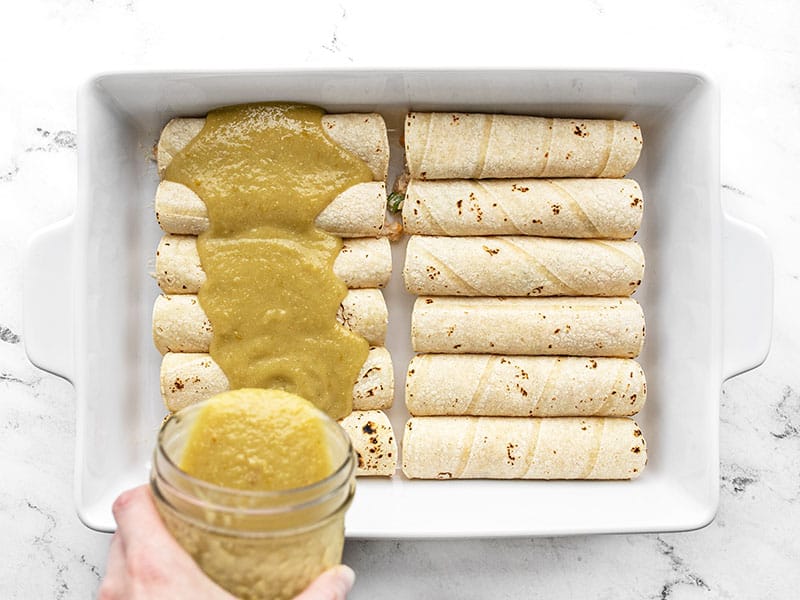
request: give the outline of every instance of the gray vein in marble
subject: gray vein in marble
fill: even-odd
[[[738,188],[729,184],[722,184],[722,189],[727,190],[737,195],[742,197],[749,198],[749,194]]]
[[[7,432],[18,431],[21,426],[19,420],[13,418],[8,420],[2,425],[2,429]]]
[[[741,400],[741,396],[736,393],[729,393],[726,388],[737,385],[734,379],[734,382],[726,382],[721,395],[720,423],[732,428],[738,432],[743,432],[750,429],[744,426],[743,420],[747,421],[747,425],[755,427],[748,415],[742,416],[736,413],[737,407],[736,402]]]
[[[52,152],[65,149],[69,150],[73,150],[77,148],[77,137],[75,132],[67,130],[60,130],[54,133],[41,128],[36,128],[37,133],[47,142],[45,144],[32,146],[25,148],[25,153],[36,152]]]
[[[55,516],[28,500],[25,500],[27,507],[44,518],[45,524],[42,533],[33,537],[33,545],[43,551],[45,555],[49,557],[51,563],[55,563],[55,556],[53,551],[54,533],[57,524]],[[67,564],[61,564],[56,567],[55,598],[60,599],[65,598],[70,590],[68,583],[66,582],[65,575],[67,568]]]
[[[47,523],[42,534],[38,535],[34,538],[34,544],[39,545],[43,544],[50,545],[53,541],[53,532],[56,526],[56,520],[54,516],[46,512],[37,505],[26,499],[26,506],[43,517]]]
[[[735,496],[743,494],[751,484],[758,483],[760,479],[758,474],[754,471],[743,467],[737,464],[727,464],[723,463],[721,466],[721,473],[720,477],[722,489],[729,492]]]
[[[5,342],[11,344],[16,344],[20,342],[20,336],[7,327],[0,326],[0,341]]]
[[[720,410],[720,422],[727,425],[738,427],[738,423],[728,417],[728,411],[723,409],[727,409],[730,407],[727,403],[729,399],[727,390],[724,385],[721,394],[720,405],[722,410]]]
[[[26,380],[21,378],[10,372],[0,372],[0,383],[6,382],[4,383],[20,384],[25,386],[32,387],[36,386],[41,380],[41,378],[34,378],[30,380]]]
[[[770,431],[771,435],[778,439],[794,438],[800,436],[800,426],[794,423],[793,416],[800,414],[800,396],[796,393],[792,387],[787,385],[783,388],[782,397],[775,408],[775,412],[779,420],[783,425],[783,431],[779,432]]]
[[[30,383],[18,378],[12,374],[7,372],[2,372],[0,375],[0,382],[17,383],[26,385],[30,385]]]
[[[341,13],[339,21],[334,25],[332,36],[330,42],[327,44],[322,44],[322,48],[333,54],[337,55],[341,54],[341,48],[339,44],[338,33],[340,23],[347,17],[347,11],[343,5],[339,4],[342,12]],[[344,56],[349,62],[353,62],[353,58],[349,56]]]
[[[598,16],[605,16],[605,10],[601,3],[596,0],[592,0],[592,6],[596,12]]]
[[[88,561],[85,554],[81,554],[78,559],[80,564],[89,568],[89,570],[96,579],[99,582],[102,577],[102,574],[98,566]]]
[[[9,182],[13,180],[19,172],[19,168],[16,164],[11,170],[1,175],[0,176],[0,182]]]
[[[670,598],[675,587],[679,585],[690,585],[707,591],[711,591],[710,586],[696,573],[687,566],[682,558],[676,554],[675,547],[664,540],[661,536],[657,536],[656,539],[658,547],[658,551],[669,559],[673,578],[663,584],[659,598],[663,600]]]
[[[340,53],[341,49],[338,44],[337,31],[335,28],[331,39],[328,44],[323,44],[322,47],[332,53],[335,54]]]

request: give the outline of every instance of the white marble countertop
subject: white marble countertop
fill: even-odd
[[[797,43],[800,6],[790,0],[768,2],[684,1],[660,4],[590,0],[524,7],[501,1],[471,9],[464,3],[409,2],[383,7],[380,2],[285,3],[259,8],[234,0],[201,9],[202,3],[125,0],[37,0],[6,7],[0,45],[3,68],[0,98],[0,427],[2,432],[0,504],[0,598],[85,598],[93,595],[103,572],[109,537],[86,529],[77,519],[71,498],[74,449],[74,391],[68,383],[32,367],[24,354],[21,257],[29,234],[72,213],[76,190],[76,88],[87,76],[100,71],[128,69],[285,67],[300,66],[477,66],[679,68],[708,72],[719,82],[722,95],[722,196],[726,210],[760,227],[769,237],[775,258],[775,320],[771,356],[761,368],[726,383],[721,399],[721,501],[717,519],[704,530],[681,534],[426,542],[348,542],[344,558],[359,574],[352,598],[785,598],[796,597],[800,582],[800,322],[795,313],[800,297],[800,204],[795,199],[800,150],[800,47]]]

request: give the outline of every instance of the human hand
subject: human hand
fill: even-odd
[[[168,532],[156,509],[148,486],[144,485],[125,492],[118,497],[113,506],[113,511],[118,527],[111,541],[106,571],[98,596],[99,600],[151,600],[188,598],[194,600],[236,600],[232,596],[207,577],[194,561]],[[352,587],[355,575],[349,567],[340,565],[323,573],[301,594],[294,600],[344,600]]]

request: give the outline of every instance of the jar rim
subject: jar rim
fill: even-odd
[[[181,513],[164,495],[159,484],[157,484],[155,476],[151,474],[150,483],[150,488],[157,502],[162,504],[165,510],[171,511],[182,520],[202,529],[220,535],[257,539],[267,538],[288,537],[303,533],[323,526],[349,507],[356,491],[354,482],[350,484],[348,493],[344,501],[339,504],[327,515],[301,526],[295,526],[283,529],[279,528],[266,530],[256,529],[252,530],[240,529],[233,529],[224,525],[214,524],[202,520],[189,514]],[[251,517],[253,512],[259,512],[245,509],[236,509],[241,514]],[[219,506],[211,505],[216,510]]]
[[[190,484],[196,489],[201,489],[213,494],[267,501],[272,500],[287,500],[294,496],[312,497],[312,501],[304,502],[293,506],[300,507],[317,503],[320,497],[313,495],[314,490],[326,488],[342,476],[346,470],[355,471],[355,452],[349,435],[339,424],[322,411],[317,409],[326,424],[332,424],[336,426],[337,434],[345,443],[346,451],[340,464],[325,478],[303,486],[281,490],[246,490],[217,485],[193,476],[178,466],[166,450],[164,445],[166,429],[173,420],[192,411],[198,410],[204,405],[205,400],[182,409],[167,416],[162,423],[159,429],[155,451],[156,459],[162,458],[175,476],[183,482]],[[260,509],[255,509],[254,513],[281,512],[286,509],[276,511]],[[350,472],[344,478],[345,482],[350,479]],[[170,487],[177,489],[174,484],[169,483]],[[327,492],[322,497],[328,496]]]

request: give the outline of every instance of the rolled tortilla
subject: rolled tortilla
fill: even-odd
[[[600,357],[599,358],[528,356],[422,354],[414,357],[409,364],[405,387],[405,401],[410,414],[415,416],[448,415],[543,417],[568,416],[630,416],[640,411],[646,400],[646,384],[644,372],[636,360]]]
[[[169,352],[164,355],[161,366],[160,379],[161,395],[167,409],[174,412],[229,389],[229,382],[222,370],[209,354],[201,353],[175,353]],[[391,357],[385,347],[371,347],[367,359],[362,367],[353,389],[353,410],[388,409],[393,403],[394,381]]]
[[[632,298],[603,298],[581,297],[551,298],[477,298],[421,297],[416,300],[412,314],[412,343],[414,351],[422,353],[480,353],[493,354],[599,356],[635,358],[640,352],[644,337],[644,318],[640,305]]]
[[[204,353],[208,352],[213,333],[213,329],[196,296],[191,294],[169,295],[162,294],[155,301],[153,312],[153,335],[155,346],[161,353],[172,352]],[[344,327],[364,337],[370,345],[380,346],[384,344],[388,318],[386,303],[380,291],[376,289],[351,290],[342,302],[337,318]]]
[[[355,411],[338,422],[350,436],[357,458],[356,476],[393,476],[397,466],[397,445],[392,426],[386,414],[378,410]]]
[[[639,185],[631,179],[517,179],[513,180],[477,180],[409,181],[402,212],[404,227],[407,233],[415,234],[456,236],[517,234],[553,237],[624,239],[632,237],[641,225],[643,213],[643,197]]]
[[[410,293],[420,295],[477,296],[626,296],[633,293],[641,282],[644,270],[644,256],[640,246],[632,241],[576,240],[515,236],[467,237],[412,236],[408,242],[404,272],[406,288]]]
[[[174,118],[167,123],[162,130],[155,149],[155,155],[159,177],[163,178],[165,172],[175,155],[188,145],[200,132],[204,128],[205,118]]]
[[[343,246],[333,266],[334,272],[349,288],[382,288],[387,285],[391,276],[392,264],[391,244],[388,238],[351,238],[343,240]]]
[[[385,218],[386,204],[386,188],[384,182],[366,182],[350,187],[338,196],[316,217],[315,224],[322,230],[341,237],[375,237],[381,234]],[[166,233],[193,235],[198,235],[207,229],[209,224],[206,206],[202,199],[189,188],[179,183],[168,181],[162,181],[157,188],[155,200],[155,212],[158,223]]]
[[[325,114],[322,118],[322,128],[331,140],[365,162],[371,170],[376,181],[385,181],[388,172],[389,150],[386,126],[383,117],[376,113]],[[169,121],[162,131],[156,149],[156,154],[159,176],[163,178],[166,170],[175,155],[189,144],[191,140],[199,134],[205,124],[205,118],[176,118]]]
[[[334,273],[350,288],[381,288],[385,286],[391,274],[392,261],[390,244],[387,238],[355,238],[343,240],[343,246],[333,265]],[[197,293],[206,279],[199,257],[195,236],[188,236],[167,234],[162,237],[157,250],[155,267],[157,283],[164,293],[175,294]]]
[[[343,326],[365,338],[370,345],[379,346],[384,346],[388,322],[388,309],[383,294],[378,289],[359,289],[357,290],[350,290],[340,306],[337,318]]]
[[[623,177],[636,165],[642,146],[642,135],[638,125],[632,121],[559,119],[512,115],[452,113],[423,113],[413,112],[407,115],[405,126],[405,144],[407,167],[413,179],[467,179],[545,177]]]
[[[646,465],[646,444],[638,425],[628,418],[578,417],[529,418],[501,417],[415,417],[407,422],[403,442],[403,471],[408,478],[443,479],[489,478],[494,479],[636,479]]]

